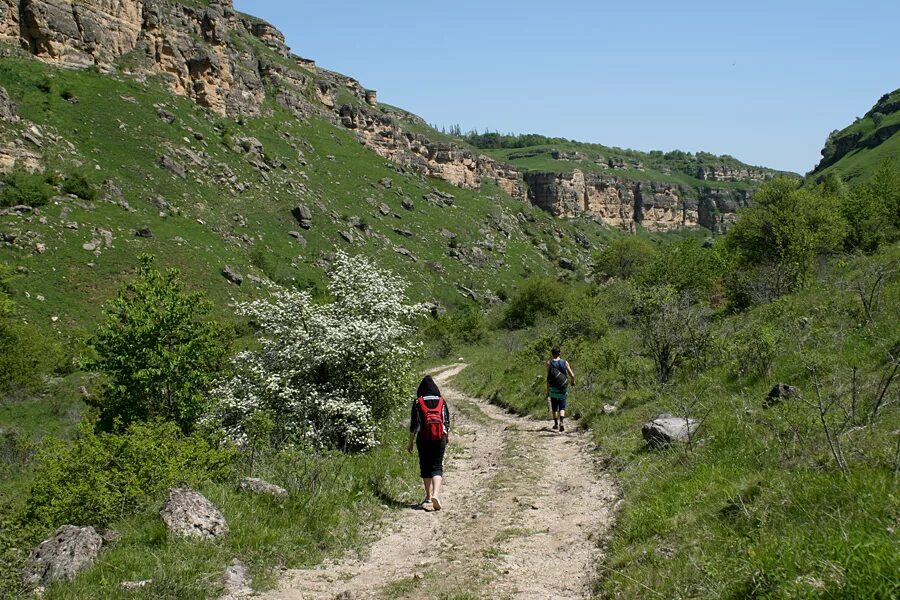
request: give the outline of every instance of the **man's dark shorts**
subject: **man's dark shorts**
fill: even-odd
[[[437,476],[443,476],[443,464],[446,445],[446,438],[434,441],[430,440],[425,440],[419,435],[416,440],[416,444],[418,452],[420,469],[420,474],[422,478],[431,478]]]
[[[558,412],[566,409],[567,403],[567,398],[553,398],[551,395],[551,407],[553,412]]]

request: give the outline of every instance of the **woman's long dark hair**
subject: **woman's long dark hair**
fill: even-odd
[[[440,396],[441,392],[431,376],[427,374],[421,381],[417,389],[416,397],[435,396]]]

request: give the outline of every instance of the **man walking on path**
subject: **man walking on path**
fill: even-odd
[[[547,364],[547,398],[551,406],[554,422],[551,430],[565,432],[564,422],[569,386],[575,384],[575,376],[568,362],[560,357],[561,353],[559,347],[554,347],[551,351],[552,358]]]
[[[425,497],[420,506],[425,510],[441,510],[442,506],[439,496],[443,474],[443,463],[446,446],[449,442],[450,418],[449,409],[439,389],[431,376],[427,374],[422,380],[417,390],[417,397],[412,406],[410,422],[410,433],[407,451],[412,452],[414,441],[417,448],[419,457],[420,472],[425,490]]]

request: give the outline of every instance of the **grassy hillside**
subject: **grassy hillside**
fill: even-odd
[[[818,181],[833,173],[843,180],[868,180],[885,160],[900,160],[900,89],[883,96],[862,118],[858,118],[854,123],[840,131],[836,130],[831,133],[822,152],[823,159],[810,175]]]
[[[595,245],[611,233],[592,223],[557,223],[544,214],[503,195],[499,190],[466,191],[400,171],[356,142],[350,133],[321,118],[299,121],[274,102],[266,106],[266,116],[237,123],[210,114],[152,83],[143,84],[86,71],[60,71],[32,59],[6,60],[0,66],[0,81],[19,107],[20,117],[38,125],[46,140],[41,150],[48,171],[63,177],[74,172],[84,173],[99,195],[92,202],[59,195],[36,214],[0,216],[1,229],[19,238],[0,250],[2,261],[29,270],[12,284],[27,316],[44,323],[57,316],[54,328],[82,327],[97,318],[100,301],[109,296],[143,251],[158,254],[165,265],[179,266],[195,286],[208,291],[219,304],[254,294],[258,286],[247,280],[239,288],[221,277],[225,264],[242,273],[288,284],[315,284],[320,278],[321,260],[336,248],[370,255],[386,266],[409,274],[417,298],[452,304],[464,301],[455,289],[458,283],[489,298],[528,274],[557,272],[556,260],[564,255],[578,262],[588,253],[573,237],[577,231]],[[261,170],[251,165],[241,143],[249,137],[261,141],[266,161],[276,166]],[[290,213],[298,204],[306,204],[313,213],[313,228],[303,232]],[[101,242],[98,257],[82,245],[99,238],[99,228],[113,233],[111,248]],[[474,263],[447,259],[450,244],[464,252],[481,255]],[[103,185],[108,181],[121,191],[128,208],[110,201]],[[160,165],[164,156],[185,168],[184,178],[170,172]],[[5,138],[19,138],[26,124],[3,124]],[[456,196],[450,207],[434,199],[433,189]],[[230,173],[248,189],[239,193],[226,180]],[[149,227],[152,238],[135,237],[135,231]],[[404,199],[413,202],[412,211],[401,207]],[[305,244],[288,234],[301,231]],[[79,100],[73,104],[62,97],[72,95]],[[413,256],[397,253],[400,246]]]

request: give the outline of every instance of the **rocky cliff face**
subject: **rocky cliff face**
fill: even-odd
[[[703,226],[721,233],[735,220],[737,209],[749,203],[750,191],[713,188],[701,189],[699,198],[688,188],[666,183],[632,181],[604,174],[588,173],[576,170],[570,173],[538,172],[524,174],[528,186],[529,199],[536,205],[561,216],[593,216],[608,224],[627,231],[633,231],[638,223],[651,231],[669,231],[685,227]]]
[[[96,67],[109,70],[120,57],[130,54],[137,59],[138,71],[159,74],[167,80],[175,93],[190,96],[200,104],[220,114],[257,115],[264,95],[263,78],[258,58],[251,52],[236,45],[233,34],[244,34],[255,37],[280,54],[289,55],[283,36],[269,24],[240,16],[234,11],[231,0],[211,0],[206,7],[198,8],[164,0],[0,0],[0,41],[17,43],[40,59],[68,67]]]

